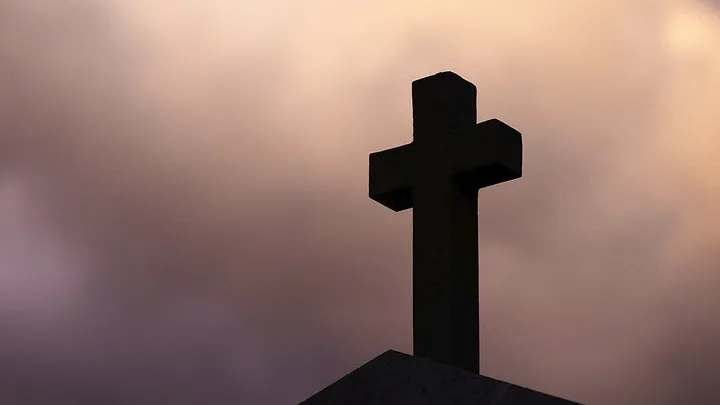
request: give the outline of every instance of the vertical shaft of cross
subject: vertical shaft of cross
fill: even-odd
[[[442,73],[413,83],[413,121],[417,163],[414,168],[418,180],[413,190],[413,297],[414,351],[416,356],[425,357],[474,372],[479,372],[478,251],[477,189],[462,189],[459,181],[450,170],[454,154],[446,147],[451,131],[474,126],[476,122],[476,87],[453,73]]]
[[[477,373],[479,372],[478,250],[478,231],[477,198],[468,198],[458,184],[446,180],[424,184],[414,189],[413,234],[413,294],[414,354]]]

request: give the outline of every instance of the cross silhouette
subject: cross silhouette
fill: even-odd
[[[396,212],[413,207],[413,338],[414,354],[473,372],[479,373],[478,242],[478,189],[522,177],[522,141],[520,133],[496,118],[477,124],[476,100],[477,88],[453,72],[442,72],[435,75],[414,81],[412,85],[413,119],[413,140],[410,144],[370,154],[369,163],[369,197]]]

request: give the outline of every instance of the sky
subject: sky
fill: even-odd
[[[715,157],[720,136],[720,2],[708,0],[485,0],[307,1],[151,0],[4,0],[0,5],[0,299],[0,400],[4,404],[290,404],[299,402],[388,348],[411,352],[411,211],[394,213],[367,198],[368,154],[411,141],[411,81],[441,71],[452,70],[478,86],[478,118],[498,118],[524,133],[524,178],[483,190],[479,194],[481,373],[590,405],[715,405],[720,399],[714,376],[719,367],[720,297],[720,165]]]

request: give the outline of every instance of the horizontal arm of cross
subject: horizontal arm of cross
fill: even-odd
[[[370,154],[369,165],[370,172],[369,179],[369,197],[394,211],[401,211],[412,207],[413,166],[413,143]]]
[[[454,157],[450,163],[453,175],[458,176],[473,193],[479,189],[522,177],[522,138],[519,132],[496,118],[478,124],[470,128],[457,131],[449,136],[448,153]]]
[[[431,145],[414,143],[370,154],[370,175],[369,194],[370,198],[397,212],[413,207],[413,187],[430,173],[432,177],[437,177],[457,180],[470,195],[485,187],[519,178],[522,174],[522,140],[519,132],[497,119],[492,119],[465,129],[452,132],[440,142]]]

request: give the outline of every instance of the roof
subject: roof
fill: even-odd
[[[395,351],[390,349],[301,403],[300,405],[581,405],[574,402],[544,394],[540,392],[445,365],[428,359],[420,358]]]

